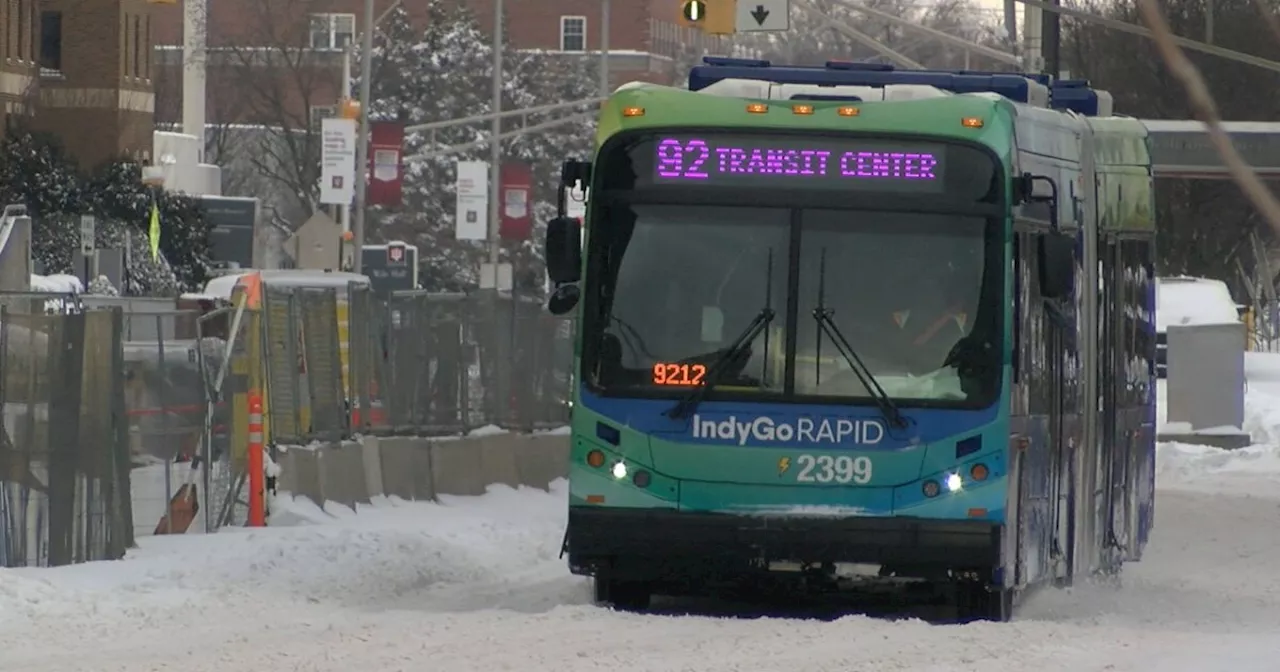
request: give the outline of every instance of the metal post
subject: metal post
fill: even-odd
[[[340,85],[340,105],[343,100],[351,97],[351,64],[353,45],[349,42],[344,48],[342,68],[342,79]],[[352,226],[351,219],[351,204],[347,203],[338,208],[339,222],[344,233],[351,230]],[[339,269],[341,266],[341,254],[339,260]]]
[[[374,0],[365,0],[361,56],[360,109],[360,121],[357,135],[354,218],[352,229],[353,234],[352,271],[357,274],[362,272],[362,252],[365,241],[365,227],[367,180],[368,148],[370,131],[369,118],[369,109],[371,101],[371,88],[374,16]]]
[[[497,265],[500,259],[500,223],[501,209],[499,200],[501,195],[499,180],[502,155],[501,148],[501,119],[496,117],[492,121],[490,147],[489,221],[489,262],[495,275],[495,287],[497,278]],[[503,39],[504,0],[495,0],[494,32],[493,36],[492,113],[500,112],[502,103]]]
[[[611,0],[602,0],[600,35],[600,48],[601,54],[599,78],[600,97],[608,97],[610,93],[609,75],[610,71],[610,42],[611,8]]]
[[[1205,29],[1205,37],[1204,41],[1208,44],[1214,44],[1215,22],[1214,10],[1215,0],[1206,0]]]

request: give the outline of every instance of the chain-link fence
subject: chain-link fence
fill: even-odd
[[[572,346],[571,322],[548,315],[539,301],[506,297],[397,291],[389,300],[376,300],[366,288],[353,286],[344,291],[331,288],[265,288],[262,309],[268,433],[274,443],[292,443],[345,438],[357,433],[432,435],[463,433],[487,425],[522,431],[563,425],[567,420]]]
[[[362,431],[425,435],[459,433],[490,424],[513,430],[530,430],[563,424],[567,419],[571,345],[569,323],[548,315],[539,302],[505,297],[432,294],[419,292],[400,292],[374,311],[378,332],[369,334],[371,345],[385,344],[383,369],[385,421],[372,417],[357,428]]]
[[[119,310],[83,312],[71,309],[61,299],[56,309],[48,307],[46,297],[27,297],[35,301],[9,301],[0,302],[0,452],[0,566],[50,566],[121,557],[132,542],[129,446],[126,432],[123,382],[122,315]]]
[[[557,426],[568,421],[572,323],[548,315],[538,301],[500,297],[403,292],[381,301],[364,284],[331,287],[263,284],[239,289],[230,306],[199,317],[200,347],[194,350],[196,382],[181,389],[203,389],[204,423],[196,444],[211,446],[195,454],[210,457],[211,469],[204,471],[204,529],[243,523],[247,512],[244,487],[247,434],[247,399],[250,389],[263,392],[264,422],[269,445],[281,445],[348,439],[358,434],[454,435],[491,424],[519,432]],[[156,491],[172,496],[170,487]],[[170,440],[164,450],[175,450]]]

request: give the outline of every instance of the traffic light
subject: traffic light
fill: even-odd
[[[737,0],[680,0],[680,11],[677,21],[682,26],[699,29],[708,34],[731,34],[735,32],[735,16]]]

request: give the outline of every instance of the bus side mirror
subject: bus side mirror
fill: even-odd
[[[574,309],[580,300],[580,290],[578,286],[573,284],[568,284],[557,287],[549,298],[547,306],[549,312],[553,315],[559,316],[567,313]]]
[[[1076,237],[1062,231],[1059,219],[1059,188],[1054,179],[1048,176],[1023,173],[1015,193],[1029,202],[1043,203],[1047,205],[1050,231],[1040,236],[1038,250],[1040,293],[1043,298],[1055,300],[1070,298],[1074,291]],[[1042,185],[1047,188],[1037,192],[1037,187]]]
[[[581,273],[581,237],[578,221],[567,217],[557,217],[549,222],[546,230],[544,251],[548,276],[552,283],[559,285],[579,281]]]
[[[1057,300],[1071,297],[1074,289],[1075,257],[1076,240],[1073,236],[1056,230],[1042,235],[1039,240],[1038,252],[1040,291],[1042,298]]]

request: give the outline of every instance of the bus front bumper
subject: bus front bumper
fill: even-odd
[[[570,507],[567,544],[571,568],[575,573],[593,575],[601,571],[650,573],[661,570],[682,573],[698,567],[757,561],[856,563],[939,569],[991,569],[1000,564],[1000,526],[984,521],[926,519],[902,517],[815,517],[682,512],[670,510]]]

